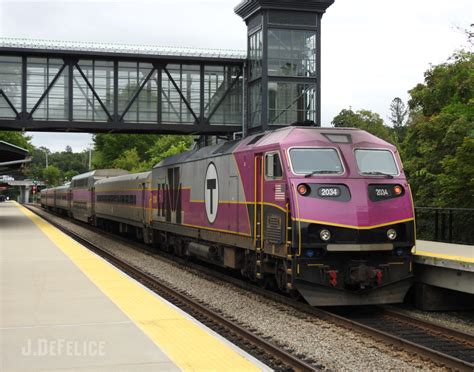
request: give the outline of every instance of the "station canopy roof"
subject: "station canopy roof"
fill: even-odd
[[[144,45],[108,43],[65,41],[34,39],[12,38],[0,38],[0,48],[34,50],[40,50],[64,52],[76,52],[116,54],[144,55],[170,57],[186,57],[224,59],[231,59],[242,60],[246,59],[247,55],[246,51],[237,50],[189,48],[185,47],[167,47],[152,45]]]
[[[25,149],[19,147],[3,141],[0,141],[0,174],[12,174],[19,170],[22,166],[22,165],[31,161],[31,157],[29,156],[29,152]]]

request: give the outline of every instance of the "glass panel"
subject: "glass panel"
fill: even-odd
[[[251,30],[260,26],[261,26],[262,21],[262,17],[260,14],[256,14],[248,20],[247,23],[248,30]]]
[[[167,69],[179,89],[190,105],[196,115],[199,116],[200,112],[200,67],[196,65],[168,65]],[[163,123],[194,123],[195,119],[180,96],[179,92],[175,89],[173,84],[164,71],[162,72],[162,119]]]
[[[324,136],[334,143],[343,143],[348,144],[352,142],[351,137],[350,135],[346,134],[337,134],[323,133]]]
[[[0,118],[7,119],[15,119],[16,117],[16,115],[12,108],[10,106],[2,95],[0,95]]]
[[[74,120],[93,121],[107,121],[108,117],[99,102],[94,95],[84,79],[78,70],[74,67],[73,82],[73,89],[74,101],[73,99],[74,110],[73,114]],[[105,61],[79,61],[78,65],[111,115],[113,115],[113,62]]]
[[[64,63],[61,59],[37,58],[29,58],[27,65],[27,84],[28,88],[27,95],[27,105],[28,111],[31,111],[51,83],[62,67]],[[47,95],[40,104],[33,114],[33,119],[48,120],[68,120],[68,68],[65,68]]]
[[[123,114],[125,110],[153,68],[152,64],[146,63],[135,63],[119,62],[119,115]],[[157,122],[157,102],[158,96],[157,73],[154,72],[130,107],[124,117],[125,122]]]
[[[118,109],[119,115],[124,111],[127,105],[135,92],[138,88],[142,77],[139,70],[138,66],[138,62],[119,62],[118,71]],[[131,120],[132,119],[129,115],[128,119]]]
[[[311,121],[315,122],[316,118],[316,84],[287,83],[279,82],[269,82],[269,124],[277,124],[288,125],[297,122]]]
[[[211,124],[241,124],[242,120],[242,76],[236,83],[235,80],[240,73],[239,67],[215,66],[205,66],[204,85],[204,90],[205,116],[209,118],[211,114],[210,121]]]
[[[398,169],[394,158],[392,153],[388,150],[357,149],[359,150],[355,150],[355,154],[358,166],[360,173],[371,175],[381,175],[385,174],[390,175],[398,175]]]
[[[21,110],[21,81],[22,59],[21,57],[0,56],[0,88],[19,113]],[[2,96],[0,94],[0,117],[5,118],[15,118],[15,113]]]
[[[266,157],[266,163],[265,167],[266,171],[266,176],[270,178],[275,178],[273,179],[281,178],[283,174],[282,168],[279,156],[276,152],[272,154],[267,154]]]
[[[309,26],[316,27],[317,17],[313,12],[302,12],[273,10],[269,12],[269,24],[289,25],[304,26]]]
[[[262,57],[263,53],[262,34],[262,30],[256,32],[249,37],[249,56],[250,80],[261,77],[262,71]]]
[[[335,149],[313,148],[294,148],[296,149],[291,149],[289,153],[292,166],[293,173],[298,174],[342,174],[343,172],[343,167],[337,151]]]
[[[288,29],[269,29],[268,34],[268,74],[276,76],[289,76],[312,77],[316,75],[316,31],[286,30]]]
[[[262,90],[261,83],[259,82],[250,86],[249,90],[250,106],[250,116],[249,125],[251,128],[261,126],[262,96]]]

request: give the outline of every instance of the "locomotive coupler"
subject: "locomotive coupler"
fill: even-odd
[[[361,289],[364,289],[368,287],[373,287],[376,282],[379,287],[382,282],[382,271],[369,266],[362,262],[358,262],[356,263],[350,263],[348,266],[347,274],[345,278],[345,284],[353,288],[357,287]]]

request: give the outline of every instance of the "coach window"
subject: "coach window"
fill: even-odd
[[[265,156],[265,173],[266,179],[272,180],[277,179],[281,179],[283,175],[283,174],[279,153],[277,152],[273,152],[271,153],[267,153]]]

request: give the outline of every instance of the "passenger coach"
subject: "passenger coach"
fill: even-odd
[[[95,199],[95,182],[101,179],[130,173],[120,169],[99,169],[101,170],[96,170],[76,176],[72,178],[70,188],[72,196],[71,211],[71,215],[76,219],[86,222],[90,222],[94,223],[95,213],[94,215],[95,205],[94,207]]]

